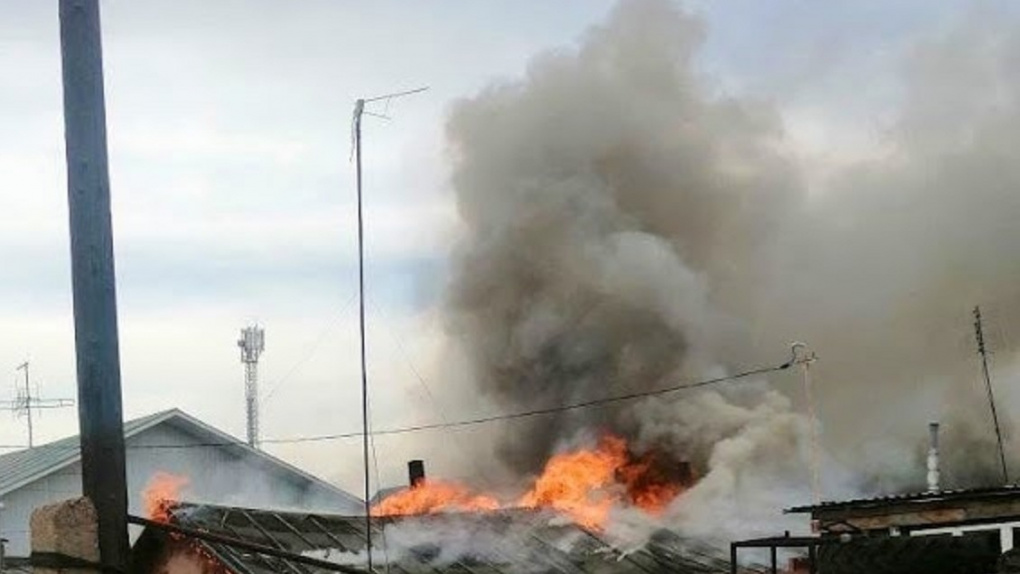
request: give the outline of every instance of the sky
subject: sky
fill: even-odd
[[[391,118],[365,121],[365,195],[369,369],[374,427],[385,428],[475,416],[452,409],[436,359],[443,342],[441,303],[448,256],[458,236],[458,219],[449,182],[443,123],[453,102],[524,73],[532,57],[547,50],[570,50],[587,28],[601,21],[614,4],[608,0],[424,2],[317,0],[107,0],[101,3],[125,417],[132,418],[175,406],[240,438],[244,431],[243,372],[235,342],[240,328],[255,320],[265,326],[267,343],[261,364],[262,436],[271,440],[352,432],[360,429],[357,341],[355,198],[349,126],[355,99],[427,85],[430,90],[377,109]],[[691,0],[685,6],[705,19],[706,35],[698,66],[719,92],[763,98],[777,105],[796,153],[813,160],[809,177],[823,182],[828,170],[869,155],[901,95],[896,72],[900,56],[919,39],[937,33],[975,8],[976,3],[951,0],[940,2]],[[0,296],[0,398],[14,398],[18,364],[28,360],[40,397],[76,396],[56,1],[0,0]],[[268,451],[360,493],[359,443],[351,439],[267,446]],[[439,432],[413,438],[379,438],[376,445],[381,484],[401,482],[405,460],[451,439]],[[35,421],[38,443],[77,432],[74,408],[42,412]],[[3,413],[0,417],[0,445],[26,444],[25,421]],[[433,460],[440,470],[458,455],[450,448]],[[470,441],[472,430],[452,438]]]

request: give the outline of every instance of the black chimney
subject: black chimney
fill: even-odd
[[[425,469],[423,460],[412,460],[408,462],[409,483],[411,487],[418,487],[425,479]]]

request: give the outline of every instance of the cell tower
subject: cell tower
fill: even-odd
[[[258,361],[261,354],[264,350],[264,330],[256,325],[251,325],[241,330],[241,336],[237,343],[240,350],[241,361],[245,367],[245,389],[247,424],[247,443],[254,448],[259,448],[258,385]]]

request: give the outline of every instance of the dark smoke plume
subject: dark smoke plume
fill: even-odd
[[[955,32],[918,44],[905,60],[903,109],[882,144],[887,152],[830,175],[826,188],[807,191],[784,131],[781,109],[749,98],[720,95],[695,70],[694,59],[705,32],[700,22],[664,0],[622,1],[604,25],[588,30],[577,47],[536,57],[522,79],[495,85],[455,106],[448,128],[457,200],[465,231],[457,252],[447,305],[448,331],[467,359],[474,388],[509,411],[541,407],[647,389],[782,360],[791,340],[806,340],[822,358],[814,370],[830,484],[843,467],[858,477],[856,488],[901,489],[925,480],[919,454],[929,418],[944,423],[946,476],[959,487],[995,481],[995,454],[972,339],[970,309],[981,303],[1003,333],[1020,321],[1020,83],[1020,28],[1005,18],[963,25]],[[806,421],[795,413],[799,379],[791,372],[770,380],[796,404],[759,382],[608,409],[578,411],[512,423],[498,449],[510,468],[526,474],[579,431],[606,425],[643,443],[666,442],[708,474],[700,496],[720,495],[763,475],[794,477],[803,489]],[[996,374],[1007,381],[1014,353],[1000,336]],[[1003,392],[1001,411],[1009,424],[1020,394]]]
[[[753,263],[750,254],[773,233],[779,216],[801,197],[794,169],[778,150],[781,136],[779,118],[771,108],[750,101],[711,98],[693,72],[691,61],[703,35],[701,25],[663,2],[622,3],[605,26],[589,31],[577,53],[550,53],[533,62],[524,80],[494,87],[458,105],[448,126],[455,155],[454,183],[466,232],[450,294],[450,325],[455,337],[466,346],[477,388],[504,405],[523,408],[548,406],[662,386],[669,376],[699,373],[713,366],[715,341],[731,336],[740,326],[712,307],[716,284],[738,279],[734,270]],[[593,410],[534,420],[530,426],[516,425],[501,451],[517,469],[532,470],[557,446],[552,439],[601,422],[612,412]]]

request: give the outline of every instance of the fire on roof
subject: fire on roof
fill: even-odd
[[[544,573],[727,573],[730,565],[715,550],[663,529],[639,549],[619,549],[597,534],[548,511],[504,510],[491,512],[435,514],[411,516],[380,517],[373,521],[377,543],[373,556],[393,574],[453,572],[476,574],[519,572]],[[185,503],[179,503],[166,510],[166,519],[174,526],[281,550],[281,556],[270,556],[222,542],[192,539],[150,525],[141,535],[133,551],[136,572],[174,572],[175,563],[190,562],[194,571],[212,574],[267,574],[271,573],[312,574],[329,571],[283,556],[288,553],[363,571],[366,559],[364,517],[277,511]]]

